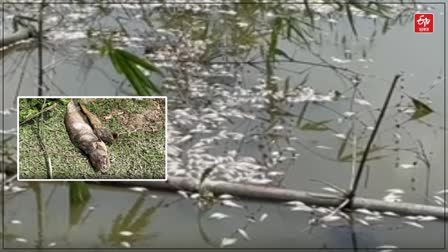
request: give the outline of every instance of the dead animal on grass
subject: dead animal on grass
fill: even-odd
[[[92,113],[80,102],[79,105],[82,111],[86,116],[92,127],[95,134],[104,142],[109,145],[113,142],[113,141],[117,136],[117,134],[111,132],[110,130],[103,126],[103,125],[97,116]]]
[[[102,173],[106,173],[110,166],[110,159],[108,154],[106,145],[94,132],[90,125],[88,120],[78,104],[76,104],[72,99],[67,106],[65,117],[65,123],[66,129],[69,135],[71,142],[83,152],[88,158],[91,165],[95,171],[101,171]]]

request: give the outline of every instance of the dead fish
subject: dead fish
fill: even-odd
[[[65,117],[65,123],[66,129],[69,135],[71,142],[77,147],[87,156],[92,167],[97,171],[101,171],[101,173],[106,173],[110,166],[110,159],[107,150],[106,144],[97,137],[84,114],[79,106],[75,104],[72,99],[67,106]]]
[[[79,103],[79,105],[82,111],[86,116],[92,127],[94,132],[103,142],[107,144],[112,144],[113,140],[117,138],[117,134],[112,132],[104,126],[103,125],[97,116],[92,113],[81,103]]]

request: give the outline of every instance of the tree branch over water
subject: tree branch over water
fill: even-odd
[[[355,178],[349,194],[348,193],[347,197],[351,202],[354,197],[360,180],[360,178],[364,169],[371,146],[380,126],[382,120],[384,116],[389,103],[396,85],[398,81],[401,76],[400,74],[395,75],[395,76],[388,93],[375,126],[373,131],[367,144],[364,152]]]

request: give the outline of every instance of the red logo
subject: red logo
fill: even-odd
[[[420,33],[432,33],[433,31],[434,24],[433,23],[433,14],[429,13],[418,13],[414,15],[414,31]]]

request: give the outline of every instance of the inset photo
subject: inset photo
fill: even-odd
[[[18,97],[18,110],[18,177],[18,181],[43,180],[57,181],[122,180],[167,180],[166,159],[167,106],[166,97],[55,97]]]

